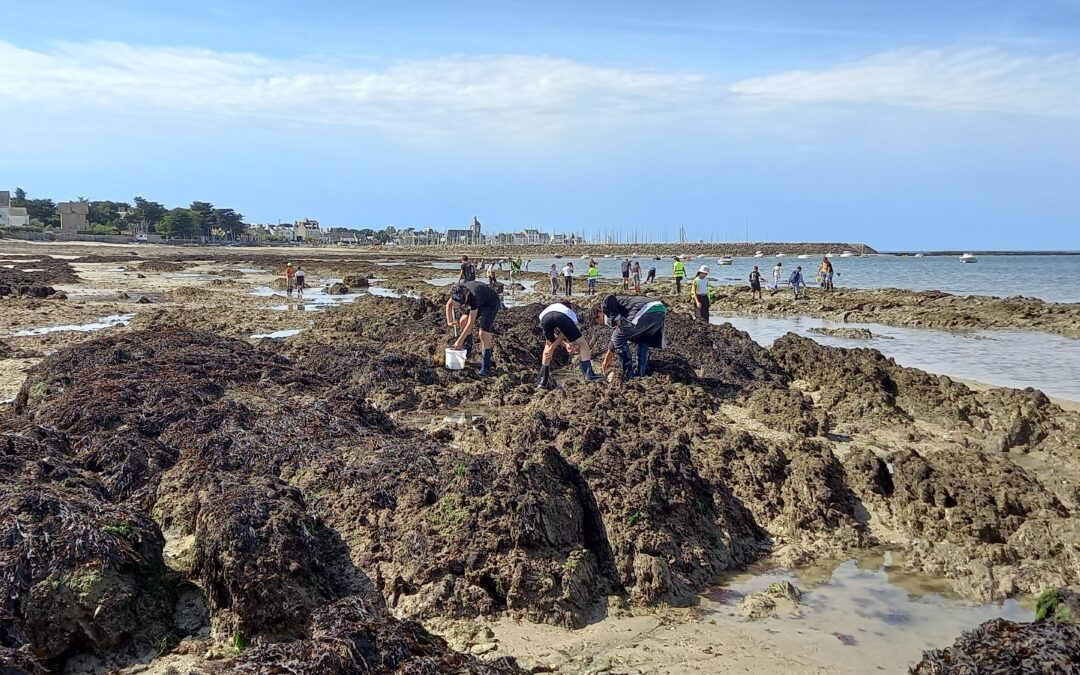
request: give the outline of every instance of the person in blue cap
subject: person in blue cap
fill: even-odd
[[[477,281],[470,281],[458,285],[453,288],[445,307],[446,325],[451,326],[458,325],[460,330],[454,345],[454,349],[461,349],[467,342],[475,328],[479,327],[479,335],[482,348],[482,365],[477,374],[485,377],[491,373],[494,321],[502,303],[497,292],[488,285]],[[454,310],[460,310],[463,316],[458,321],[454,320]]]
[[[644,296],[626,296],[608,295],[596,309],[597,322],[614,328],[608,348],[602,363],[602,372],[606,374],[609,370],[614,356],[618,354],[625,379],[646,375],[650,348],[661,348],[665,347],[664,332],[667,308],[663,303]],[[629,347],[631,342],[637,346],[637,365],[635,369]]]

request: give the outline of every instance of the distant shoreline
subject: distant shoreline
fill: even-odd
[[[927,257],[936,256],[959,256],[966,253],[977,256],[1080,256],[1080,251],[1063,251],[1059,250],[1039,251],[973,250],[947,250],[945,251],[881,251],[880,255],[905,256],[913,256],[917,254]]]

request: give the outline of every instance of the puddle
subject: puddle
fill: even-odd
[[[259,274],[268,273],[268,270],[255,268],[231,268],[237,270],[245,274]]]
[[[49,258],[64,260],[75,260],[80,259],[86,257],[83,255],[67,255],[49,254]]]
[[[454,276],[452,277],[440,277],[425,279],[426,283],[439,287],[443,287],[452,285],[457,282],[458,277]]]
[[[11,335],[18,337],[37,336],[58,332],[90,332],[127,324],[134,318],[135,314],[122,314],[103,317],[96,322],[76,325],[65,325],[35,328],[18,331]]]
[[[779,337],[792,332],[827,345],[851,348],[874,348],[902,365],[953,377],[975,380],[993,385],[1017,388],[1034,387],[1051,396],[1080,402],[1080,378],[1062,377],[1063,373],[1080,373],[1080,341],[1037,331],[991,330],[956,333],[931,329],[902,328],[870,323],[838,323],[812,317],[781,317],[720,315],[711,317],[711,322],[718,324],[729,322],[738,329],[745,331],[759,344],[768,347]],[[847,327],[867,328],[874,334],[890,339],[854,339],[808,333],[808,329],[818,327],[836,328]]]
[[[774,569],[758,574],[738,574],[703,595],[701,607],[708,612],[731,614],[744,595],[760,592],[773,582],[790,581],[803,592],[800,616],[765,619],[766,624],[785,630],[817,631],[836,640],[835,649],[853,650],[868,672],[875,670],[895,671],[897,665],[915,662],[925,649],[939,648],[952,642],[962,632],[990,619],[1001,617],[1015,621],[1032,621],[1034,604],[1028,607],[1014,599],[998,603],[978,603],[962,599],[953,594],[949,582],[939,577],[905,571],[900,554],[872,553],[842,562],[828,562],[793,570]]]
[[[398,415],[400,420],[414,426],[424,428],[437,426],[442,424],[463,425],[479,422],[493,414],[494,408],[475,407],[437,409],[432,411],[414,412]]]
[[[249,337],[252,339],[280,339],[294,336],[300,333],[303,329],[291,329],[281,330],[269,333],[261,334],[254,334]]]
[[[43,272],[47,271],[43,268],[25,268],[20,270],[23,272],[28,272],[26,273],[35,272]]]
[[[387,261],[385,262],[376,262],[375,264],[378,266],[385,266],[390,267],[405,266],[411,263],[400,261],[402,262],[396,261]]]

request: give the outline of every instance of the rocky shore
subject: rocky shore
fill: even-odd
[[[302,260],[312,279],[416,294],[397,298],[347,292],[318,313],[259,292],[280,260],[236,256],[209,261],[177,256],[148,265],[110,260],[70,263],[72,300],[3,299],[5,330],[34,327],[53,312],[73,322],[127,309],[132,323],[95,332],[0,337],[0,367],[20,379],[13,403],[0,405],[0,562],[0,668],[13,673],[52,670],[154,672],[519,672],[540,667],[579,671],[582,663],[522,664],[481,637],[464,653],[426,629],[446,622],[516,620],[577,631],[620,612],[643,615],[698,604],[701,593],[725,573],[763,563],[793,565],[885,547],[905,554],[906,568],[948,580],[955,594],[981,602],[1080,586],[1080,414],[1062,409],[1037,390],[971,389],[947,378],[900,366],[871,349],[840,349],[790,334],[766,350],[729,325],[702,325],[675,311],[668,317],[669,348],[655,353],[649,378],[586,384],[557,354],[558,391],[537,391],[534,382],[542,340],[535,302],[500,311],[492,379],[438,364],[447,339],[439,290],[413,267],[334,257]],[[1019,629],[1069,673],[1071,617],[1053,610],[1053,626],[1025,629],[994,624],[916,667],[921,674],[968,657],[993,672],[1009,672]],[[585,335],[601,350],[609,329],[592,326]],[[251,339],[251,334],[295,329],[283,339]],[[793,660],[775,667],[814,673]],[[726,668],[722,653],[707,667]]]

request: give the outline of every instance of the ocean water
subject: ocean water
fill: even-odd
[[[864,288],[901,288],[917,290],[938,290],[954,294],[1007,297],[1019,295],[1038,298],[1051,302],[1080,302],[1080,255],[1054,256],[1023,256],[1013,255],[979,256],[977,264],[963,264],[954,256],[905,257],[879,255],[870,257],[832,258],[835,272],[834,284],[839,287]],[[735,258],[731,266],[720,266],[715,257],[691,259],[685,266],[690,275],[702,264],[709,265],[711,279],[722,285],[746,285],[748,276],[754,265],[758,265],[765,279],[771,280],[771,270],[778,260],[783,263],[784,280],[797,265],[801,265],[806,279],[812,283],[822,256],[801,260],[795,257],[799,251],[791,251],[787,257]],[[561,269],[568,261],[573,261],[577,277],[587,274],[588,261],[579,258],[529,258],[529,272],[545,272],[553,262]],[[641,264],[643,280],[650,267],[656,266],[658,278],[671,279],[673,263],[671,259],[653,260],[651,255],[637,258]],[[596,257],[600,273],[603,278],[619,278],[621,259]],[[440,268],[455,268],[457,264],[439,263]],[[508,274],[509,266],[505,264],[501,279]]]
[[[903,328],[870,323],[844,324],[811,317],[774,317],[751,315],[714,315],[710,321],[715,324],[728,323],[748,333],[755,342],[769,348],[777,338],[791,332],[831,346],[876,349],[901,365],[958,378],[975,380],[993,385],[1017,388],[1034,387],[1051,396],[1080,402],[1080,379],[1074,375],[1080,372],[1080,341],[1037,331],[1009,330],[990,330],[959,333],[920,328]],[[868,328],[878,338],[867,340],[818,335],[807,331],[816,327],[836,328],[843,327]]]

